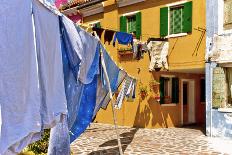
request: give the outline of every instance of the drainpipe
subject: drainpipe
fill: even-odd
[[[212,113],[213,109],[212,111],[213,107],[213,87],[212,89],[213,85],[213,71],[214,69],[217,65],[218,64],[214,62],[210,62],[210,137],[214,136],[213,135],[212,133],[213,123],[213,117],[212,119],[213,115],[213,111]]]
[[[213,79],[213,72],[212,63],[210,63],[210,137],[212,137],[212,109],[213,105],[212,107],[212,100],[213,102],[212,98],[213,90],[212,91]]]

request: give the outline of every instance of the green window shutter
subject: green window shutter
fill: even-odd
[[[141,33],[141,12],[137,12],[139,13],[136,13],[136,38],[139,39],[140,39]]]
[[[172,78],[172,103],[179,103],[179,78]]]
[[[165,8],[160,8],[160,37],[164,37],[168,35],[168,7],[163,7]]]
[[[184,11],[183,18],[184,18],[183,21],[183,32],[188,33],[188,32],[192,32],[192,1],[190,2],[188,2],[184,4],[184,9],[183,13]]]
[[[164,104],[164,77],[160,77],[160,104]]]
[[[120,31],[123,32],[127,32],[127,18],[125,16],[121,16],[120,19]]]

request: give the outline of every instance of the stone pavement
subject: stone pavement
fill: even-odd
[[[221,154],[228,155],[232,154],[232,140],[219,138],[214,138],[206,137],[200,129],[201,128],[175,128],[153,129],[140,129],[125,127],[119,127],[120,138],[123,146],[123,151],[125,155],[185,155],[206,155],[210,154],[215,155]],[[71,146],[72,151],[74,155],[115,155],[119,154],[115,132],[114,127],[115,126],[103,124],[95,123],[91,124],[90,128],[75,141]]]

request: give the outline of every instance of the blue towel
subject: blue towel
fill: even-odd
[[[133,47],[133,36],[134,35],[123,32],[116,32],[115,36],[114,37],[113,44],[115,47],[115,43],[117,39],[118,41],[118,43],[124,45],[126,45],[131,44]]]
[[[95,107],[96,101],[97,83],[97,78],[98,76],[96,75],[92,82],[90,84],[86,84],[84,87],[83,95],[82,96],[79,110],[76,117],[77,118],[72,127],[70,131],[70,141],[71,143],[83,133],[92,121],[93,112]]]

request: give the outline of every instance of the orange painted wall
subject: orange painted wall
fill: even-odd
[[[181,79],[194,79],[196,84],[196,119],[197,123],[205,123],[205,105],[200,103],[200,78],[204,76],[204,66],[205,44],[205,36],[195,56],[193,53],[202,33],[194,29],[199,27],[204,28],[206,27],[205,18],[205,0],[193,0],[193,29],[192,33],[182,37],[174,38],[169,38],[169,63],[170,67],[169,71],[159,72],[154,72],[152,73],[147,70],[150,62],[148,53],[145,53],[143,59],[139,60],[132,59],[131,56],[125,56],[120,60],[117,52],[118,44],[115,48],[111,45],[105,44],[107,50],[117,65],[123,68],[131,75],[135,77],[138,81],[147,86],[149,91],[149,81],[155,78],[159,79],[159,74],[170,74],[175,75]],[[181,108],[180,104],[176,104],[176,106],[162,106],[154,100],[150,91],[147,97],[142,101],[139,95],[139,86],[137,86],[137,96],[134,102],[124,102],[121,110],[117,110],[117,117],[119,125],[153,128],[168,127],[179,126],[181,121]],[[119,18],[122,14],[135,11],[141,11],[142,15],[142,41],[146,41],[150,37],[159,37],[159,10],[167,4],[179,1],[177,0],[164,0],[152,1],[150,0],[133,5],[120,8],[112,0],[104,3],[104,13],[99,14],[84,18],[84,23],[87,23],[95,21],[100,21],[103,28],[115,30],[119,30]],[[106,110],[100,110],[95,120],[97,122],[113,124],[111,103]],[[103,33],[101,40],[104,42],[103,38],[104,34]],[[197,72],[199,74],[193,74]]]

